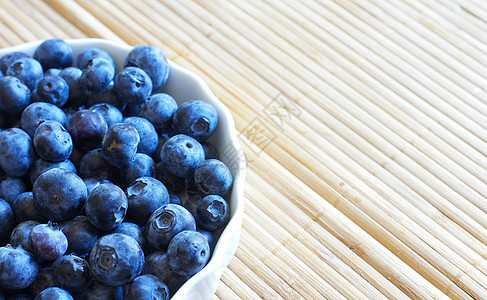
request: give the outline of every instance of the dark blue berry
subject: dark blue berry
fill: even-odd
[[[183,103],[174,114],[173,119],[173,126],[176,132],[188,135],[196,139],[201,142],[207,140],[214,132],[218,124],[218,114],[214,107],[208,102],[201,100],[191,100]]]
[[[101,58],[95,58],[89,61],[85,66],[83,70],[83,73],[80,79],[80,82],[83,87],[90,92],[99,93],[109,86],[110,82],[114,79],[115,71],[112,65],[107,59]]]
[[[167,204],[154,211],[147,222],[146,231],[147,238],[150,244],[155,248],[161,250],[166,250],[173,237],[184,230],[196,230],[196,224],[193,215],[182,206],[174,204]]]
[[[23,52],[17,52],[12,52],[5,55],[0,58],[0,71],[5,75],[7,71],[10,66],[11,65],[19,59],[24,58],[30,58],[28,57],[30,56]]]
[[[115,185],[110,183],[101,184],[92,190],[86,202],[85,212],[90,222],[96,227],[102,230],[111,230],[118,226],[124,219],[127,211],[128,203],[127,198],[122,189]]]
[[[31,98],[30,89],[23,83],[17,78],[12,76],[5,76],[0,79],[0,110],[5,112],[9,114],[17,114],[22,112],[31,102]]]
[[[11,207],[9,203],[3,199],[0,199],[0,242],[6,241],[9,238],[13,228],[14,228],[15,224],[14,214]]]
[[[34,184],[38,177],[43,173],[48,170],[55,168],[60,168],[71,171],[72,172],[77,174],[77,170],[74,164],[68,159],[65,160],[60,162],[52,162],[46,161],[40,158],[39,157],[33,164],[29,173],[31,183]]]
[[[76,148],[83,150],[90,150],[100,147],[104,136],[107,132],[108,128],[105,118],[99,113],[87,109],[83,109],[76,112],[69,121],[67,128],[73,139]]]
[[[11,177],[0,171],[0,198],[1,198],[12,204],[16,197],[27,190],[27,187],[23,179],[18,177]]]
[[[51,287],[44,290],[37,295],[34,300],[73,300],[73,298],[71,294],[67,291],[58,287]]]
[[[154,127],[151,122],[144,118],[138,117],[129,117],[122,122],[134,126],[138,133],[140,137],[140,142],[138,146],[137,152],[146,154],[150,155],[155,152],[158,145],[158,135]]]
[[[67,253],[74,253],[79,256],[83,256],[87,255],[100,236],[99,230],[91,224],[86,216],[80,215],[62,224],[61,229],[63,233],[64,233],[68,240],[68,246]]]
[[[128,185],[138,178],[143,177],[155,177],[155,166],[154,162],[152,158],[146,154],[140,153],[136,153],[132,161],[130,161],[127,165],[123,167],[121,171],[125,185]]]
[[[15,248],[9,245],[0,248],[0,271],[0,288],[11,289],[22,289],[28,287],[34,281],[38,274],[39,266],[32,255],[21,247]]]
[[[36,87],[33,92],[33,97],[36,102],[45,102],[53,104],[59,107],[63,107],[67,101],[69,96],[69,86],[63,78],[59,76],[44,76],[38,83]]]
[[[43,160],[53,162],[59,162],[64,161],[70,157],[73,149],[73,142],[70,134],[59,122],[47,120],[41,123],[36,129],[33,140],[34,147],[37,153]]]
[[[224,196],[228,193],[231,187],[233,182],[233,178],[231,173],[228,167],[224,163],[219,160],[215,159],[207,159],[195,169],[194,176],[194,183],[196,187],[197,192],[205,195],[214,194]]]
[[[40,224],[39,222],[31,220],[27,220],[29,221],[24,221],[19,223],[13,230],[11,233],[10,240],[10,244],[15,247],[20,246],[27,251],[32,252],[31,242],[29,237],[31,232],[34,227]]]
[[[166,82],[169,76],[170,69],[169,65],[165,56],[161,50],[155,47],[151,46],[137,46],[132,49],[125,60],[124,67],[136,67],[140,68],[146,72],[151,79],[152,83],[152,91],[156,91],[160,89]]]
[[[46,260],[54,261],[60,257],[66,252],[68,245],[68,241],[65,235],[59,228],[57,224],[53,224],[50,222],[47,224],[40,224],[32,228],[29,237],[31,244],[32,249],[34,254]]]
[[[86,153],[82,158],[79,165],[79,173],[82,178],[89,178],[93,177],[96,178],[107,179],[113,182],[119,177],[119,172],[117,168],[113,168],[106,160],[103,155],[101,148],[97,148]]]
[[[86,91],[82,87],[80,83],[80,79],[83,73],[80,68],[73,67],[69,67],[64,69],[60,72],[58,76],[64,79],[67,84],[68,84],[69,88],[69,96],[65,106],[71,106],[78,107],[84,105],[86,98]]]
[[[171,295],[174,295],[179,288],[190,278],[184,275],[180,275],[176,273],[170,268],[168,260],[168,256],[166,252],[157,251],[153,252],[147,256],[142,274],[151,274],[157,277],[165,283],[168,287]]]
[[[32,58],[22,58],[19,59],[9,67],[5,75],[17,77],[20,80],[32,91],[36,88],[38,83],[44,76],[42,67],[40,63],[36,60]]]
[[[190,276],[198,272],[204,268],[210,257],[210,251],[208,243],[205,237],[200,232],[189,230],[181,232],[174,237],[168,247],[168,260],[170,266],[175,273],[182,275]]]
[[[160,162],[156,164],[156,178],[162,182],[166,187],[170,193],[175,193],[175,194],[179,193],[183,191],[185,187],[187,182],[186,178],[176,176],[167,171],[162,162]]]
[[[42,213],[49,219],[56,222],[69,220],[78,214],[86,201],[87,197],[87,189],[85,184],[81,178],[71,171],[60,168],[53,168],[41,174],[33,185],[33,192],[35,204]]]
[[[140,177],[127,187],[126,194],[127,192],[128,206],[127,219],[139,225],[144,226],[151,215],[155,210],[164,205],[169,203],[169,195],[167,190],[163,183],[156,179],[151,177]]]
[[[41,43],[36,49],[34,53],[33,57],[40,62],[45,71],[51,68],[60,68],[60,69],[72,66],[74,56],[72,47],[64,41],[60,39],[49,39]]]
[[[100,282],[113,286],[118,286],[126,284],[130,282],[140,274],[144,265],[145,260],[143,251],[137,241],[133,238],[127,235],[118,233],[114,233],[101,237],[96,243],[90,253],[89,262],[93,274]]]
[[[66,129],[67,122],[67,118],[65,112],[60,108],[50,103],[41,102],[37,102],[31,104],[26,107],[22,113],[21,118],[21,125],[22,129],[26,131],[33,138],[36,129],[40,122],[41,121],[53,120],[61,123]]]
[[[18,128],[10,128],[0,132],[0,166],[3,171],[9,175],[15,177],[19,177],[26,174],[35,157],[34,149],[33,149],[31,137],[24,131]]]
[[[14,213],[15,219],[17,223],[24,222],[22,221],[32,220],[37,221],[43,223],[48,221],[35,205],[33,196],[33,192],[25,192],[18,195],[12,203],[11,206]]]
[[[106,103],[98,103],[93,105],[88,109],[100,113],[105,119],[109,128],[112,125],[117,123],[121,123],[123,120],[123,116],[119,109],[113,105]]]
[[[163,132],[171,126],[172,122],[173,116],[178,107],[178,105],[174,98],[168,94],[162,93],[158,93],[150,96],[145,103],[143,103],[138,114],[139,117],[143,117],[150,121],[153,125],[159,132]]]
[[[157,300],[169,300],[169,290],[166,284],[161,280],[155,276],[150,274],[146,274],[140,276],[136,278],[127,286],[125,295],[125,299],[128,300],[150,299]]]
[[[208,195],[203,198],[198,204],[195,217],[197,225],[207,230],[212,231],[223,228],[228,222],[230,218],[229,208],[227,203],[221,196],[217,195]]]
[[[102,58],[106,59],[110,62],[114,69],[116,69],[116,66],[113,57],[106,51],[102,49],[98,48],[86,48],[81,51],[78,55],[76,64],[78,68],[83,69],[89,61],[95,58]]]
[[[138,145],[140,141],[140,137],[136,129],[131,125],[123,123],[118,123],[111,126],[108,130],[103,140],[102,145],[103,154],[105,158],[111,165],[119,168],[125,166],[131,161],[132,161],[137,151]]]
[[[66,290],[73,292],[79,292],[87,288],[91,282],[91,278],[90,269],[87,261],[80,257],[72,254],[68,254],[70,255],[65,255],[59,258],[53,263],[52,267],[53,275],[54,279],[58,286]]]
[[[179,134],[170,138],[164,145],[161,150],[161,161],[165,169],[172,174],[179,177],[188,177],[193,174],[195,169],[205,160],[205,156],[203,148],[199,142],[193,138],[183,134]]]
[[[114,81],[114,91],[118,98],[125,99],[128,104],[134,104],[139,105],[145,102],[147,98],[151,95],[152,91],[152,82],[150,78],[145,71],[139,68],[135,67],[126,67],[119,73],[115,76]]]

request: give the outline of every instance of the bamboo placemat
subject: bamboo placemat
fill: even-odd
[[[77,0],[15,1],[0,0],[0,45],[4,47],[36,39],[95,37],[122,40],[130,44],[149,44],[161,47],[170,59],[202,76],[221,100],[232,110],[248,162],[247,201],[240,245],[235,257],[223,275],[215,299],[285,298],[290,299],[396,299],[417,298],[487,299],[487,3],[483,0],[300,0],[116,1]]]

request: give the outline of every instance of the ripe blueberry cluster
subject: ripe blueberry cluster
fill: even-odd
[[[34,299],[169,299],[182,284],[207,264],[216,242],[215,234],[229,222],[229,207],[224,197],[229,194],[233,181],[229,168],[217,158],[219,152],[208,140],[218,125],[218,113],[210,103],[197,99],[184,102],[179,106],[171,95],[160,92],[169,76],[169,64],[160,49],[150,46],[136,46],[126,57],[123,70],[116,70],[115,62],[108,52],[97,48],[83,49],[75,59],[72,47],[61,39],[51,39],[39,44],[32,57],[19,51],[0,57],[0,243],[0,298]]]

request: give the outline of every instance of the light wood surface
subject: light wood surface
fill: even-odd
[[[148,44],[160,47],[170,59],[200,75],[233,113],[248,163],[245,214],[240,244],[235,256],[223,275],[214,299],[409,299],[487,299],[487,2],[480,0],[247,0],[116,1],[86,0],[0,0],[0,46],[5,47],[36,39],[97,37],[124,41],[133,45]]]

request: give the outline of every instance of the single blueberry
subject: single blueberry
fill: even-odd
[[[121,123],[123,120],[123,116],[119,109],[113,105],[106,103],[98,103],[93,105],[88,109],[100,113],[105,119],[109,128],[112,125],[117,123]]]
[[[85,184],[81,178],[71,171],[60,168],[53,168],[41,174],[34,184],[33,191],[35,204],[40,211],[49,219],[53,221],[65,221],[70,219],[78,214],[86,201],[87,197],[87,189]]]
[[[196,230],[196,224],[193,215],[186,209],[180,205],[172,204],[166,204],[154,211],[147,222],[146,227],[146,235],[149,242],[154,248],[161,250],[166,250],[173,237],[179,233],[186,230]]]
[[[137,178],[144,177],[155,177],[155,166],[154,162],[152,158],[146,154],[140,153],[136,153],[133,160],[128,163],[127,165],[123,167],[121,172],[123,177],[123,181],[126,186],[134,182]]]
[[[74,253],[79,256],[83,256],[87,255],[100,236],[99,230],[91,224],[86,216],[80,215],[62,224],[61,229],[65,235],[68,240],[68,246],[67,253]]]
[[[168,94],[162,93],[157,93],[150,96],[145,103],[143,103],[138,114],[139,117],[143,117],[150,121],[153,125],[159,132],[163,132],[171,126],[174,113],[177,111],[178,105],[174,98]]]
[[[8,203],[12,204],[16,197],[22,193],[27,191],[27,186],[23,179],[19,177],[13,177],[9,176],[3,172],[0,171],[0,198],[5,199]]]
[[[58,107],[52,104],[43,102],[37,102],[31,104],[24,109],[21,116],[21,127],[32,137],[34,136],[35,130],[40,123],[40,121],[44,121],[51,120],[57,121],[66,127],[67,123],[67,119],[66,115],[64,111]]]
[[[207,159],[195,169],[194,176],[194,183],[195,183],[197,192],[205,195],[214,194],[224,196],[229,192],[233,182],[233,178],[231,173],[228,167],[224,163],[219,160],[215,159]]]
[[[71,294],[67,291],[58,287],[49,287],[41,292],[36,296],[34,300],[73,300],[73,298]]]
[[[132,161],[137,151],[138,145],[140,141],[140,137],[136,129],[131,125],[123,123],[118,123],[111,126],[108,130],[103,140],[102,145],[103,154],[105,158],[111,165],[119,168],[125,166],[131,161]]]
[[[32,91],[36,88],[38,83],[44,76],[42,67],[40,63],[36,60],[32,58],[21,58],[17,60],[9,67],[4,75],[17,77],[19,79]]]
[[[63,78],[59,76],[44,76],[38,83],[36,87],[33,92],[33,97],[36,102],[45,102],[53,104],[59,107],[63,107],[67,101],[69,96],[69,86]]]
[[[15,224],[14,214],[11,207],[9,203],[3,199],[0,199],[0,221],[1,219],[0,226],[0,242],[6,241],[9,238],[13,228],[14,228]]]
[[[175,273],[182,275],[190,276],[202,270],[208,261],[210,256],[210,251],[208,243],[205,237],[199,232],[191,230],[186,230],[176,235],[171,241],[168,247],[168,260],[170,266]]]
[[[127,198],[122,189],[115,185],[110,183],[101,184],[92,190],[86,202],[86,208],[85,206],[86,215],[91,223],[96,227],[102,230],[111,230],[118,226],[124,219],[126,215],[128,204]]]
[[[144,153],[149,155],[153,154],[156,150],[158,143],[158,135],[154,127],[151,122],[144,118],[138,117],[129,117],[122,122],[134,126],[138,133],[140,137],[140,142],[138,146],[137,152]]]
[[[174,114],[173,119],[173,126],[176,132],[188,135],[202,142],[208,139],[213,133],[217,127],[218,123],[218,114],[215,108],[208,102],[201,100],[191,100],[183,103]]]
[[[31,100],[31,96],[30,89],[23,83],[17,78],[12,76],[5,76],[0,79],[0,110],[1,110],[9,114],[16,114],[20,113],[30,104]]]
[[[162,182],[166,187],[170,193],[175,193],[175,194],[179,193],[183,191],[185,187],[187,182],[186,178],[176,176],[167,171],[162,162],[160,162],[156,164],[156,178]]]
[[[84,48],[78,55],[76,64],[78,68],[83,69],[89,61],[94,59],[95,58],[103,58],[109,61],[115,70],[116,66],[113,57],[106,51],[102,49],[98,48]]]
[[[94,58],[87,63],[83,69],[83,73],[80,79],[80,82],[83,87],[90,92],[99,93],[109,86],[110,82],[114,79],[115,74],[115,70],[111,64],[107,59],[101,58]]]
[[[65,106],[71,106],[78,107],[84,105],[87,97],[86,92],[82,87],[80,81],[83,72],[80,68],[72,67],[67,67],[60,72],[58,76],[64,79],[67,84],[68,84],[69,88],[69,96]]]
[[[150,299],[157,300],[169,300],[169,290],[166,284],[161,280],[155,276],[150,274],[146,274],[137,277],[127,286],[125,295],[125,299],[128,300]]]
[[[41,43],[36,49],[34,53],[33,57],[40,62],[45,71],[51,68],[60,68],[60,69],[72,66],[74,56],[72,47],[66,42],[60,39],[48,39]]]
[[[143,268],[145,260],[143,251],[137,241],[133,238],[127,235],[118,233],[114,233],[102,237],[97,241],[90,253],[89,262],[92,273],[100,282],[113,286],[118,286],[126,284],[130,282],[140,274]]]
[[[38,177],[43,173],[48,170],[55,168],[60,168],[71,171],[72,172],[77,174],[77,170],[74,164],[68,159],[64,160],[60,162],[52,162],[46,161],[40,158],[35,161],[34,162],[29,173],[30,181],[33,185],[34,184]]]
[[[119,176],[119,171],[117,168],[113,168],[106,160],[103,155],[101,147],[87,152],[82,158],[79,165],[79,173],[82,178],[89,178],[93,177],[98,178],[107,179],[113,182],[116,181]]]
[[[40,224],[39,222],[31,220],[27,220],[29,221],[25,221],[21,222],[15,227],[11,233],[10,240],[10,244],[15,247],[20,246],[27,251],[32,252],[32,248],[30,238],[29,239],[30,233],[34,227]]]
[[[156,91],[160,89],[166,82],[169,76],[170,70],[169,65],[165,56],[161,50],[155,47],[151,46],[137,46],[132,49],[125,60],[124,67],[137,67],[145,71],[151,79],[152,83],[152,91]]]
[[[87,109],[83,109],[76,112],[69,121],[67,128],[73,139],[76,148],[83,150],[91,150],[100,147],[103,139],[108,129],[108,127],[105,118],[99,113]]]
[[[27,287],[32,284],[32,283],[38,275],[39,267],[32,254],[20,247],[15,248],[9,245],[0,248],[0,271],[0,288],[11,289],[22,289]]]
[[[167,285],[169,289],[170,295],[174,295],[177,291],[190,277],[184,275],[180,275],[176,273],[170,268],[168,260],[168,253],[160,251],[155,251],[150,254],[146,257],[146,261],[142,273],[145,274],[151,274],[157,277],[161,280]]]
[[[179,177],[189,177],[200,164],[204,162],[204,152],[203,148],[199,142],[193,138],[183,134],[179,134],[170,138],[164,145],[161,150],[161,161],[165,169],[172,174]]]
[[[151,95],[152,91],[152,82],[150,78],[145,71],[139,68],[135,67],[126,67],[119,73],[115,76],[114,81],[114,91],[118,98],[125,99],[128,104],[134,104],[139,105],[145,102],[147,98]]]
[[[143,227],[140,226],[134,223],[126,222],[122,222],[119,226],[112,230],[110,233],[119,233],[128,235],[135,239],[139,244],[144,253],[148,253],[151,249],[151,247],[146,238]]]
[[[11,206],[17,223],[24,222],[22,221],[32,220],[44,223],[48,221],[42,213],[38,209],[35,205],[33,196],[33,192],[25,192],[18,195],[12,203]]]
[[[195,218],[197,225],[207,230],[212,231],[223,228],[228,222],[230,218],[229,208],[227,203],[221,196],[217,195],[208,195],[203,198],[198,204],[196,209],[196,213]]]
[[[37,277],[34,281],[30,287],[31,294],[35,297],[38,294],[44,290],[50,287],[54,287],[57,285],[54,281],[52,267],[43,267],[39,272]]]
[[[126,191],[128,202],[128,206],[127,219],[139,225],[144,226],[151,215],[155,210],[164,205],[169,203],[169,195],[167,190],[163,183],[156,179],[151,177],[140,177],[127,187]]]
[[[52,224],[49,220],[49,224],[40,224],[32,228],[29,237],[31,244],[32,249],[35,254],[40,257],[46,260],[54,261],[60,257],[66,252],[68,245],[68,241],[66,237],[57,224]]]
[[[91,281],[90,269],[87,261],[80,257],[72,254],[68,254],[70,255],[65,255],[59,258],[53,263],[52,267],[54,279],[58,286],[66,290],[73,292],[78,292],[82,291],[88,287]]]
[[[73,142],[70,134],[62,125],[62,124],[56,121],[52,121],[48,120],[41,123],[36,129],[33,140],[34,147],[37,153],[43,160],[53,162],[59,162],[64,161],[69,158],[73,150]]]
[[[10,128],[0,132],[0,168],[9,175],[15,177],[19,177],[26,174],[34,160],[35,154],[32,144],[32,139],[26,132],[18,128]]]
[[[13,52],[6,54],[0,58],[0,71],[5,75],[7,71],[10,66],[11,65],[19,59],[24,58],[28,58],[30,57],[26,53],[17,51],[18,52]]]

